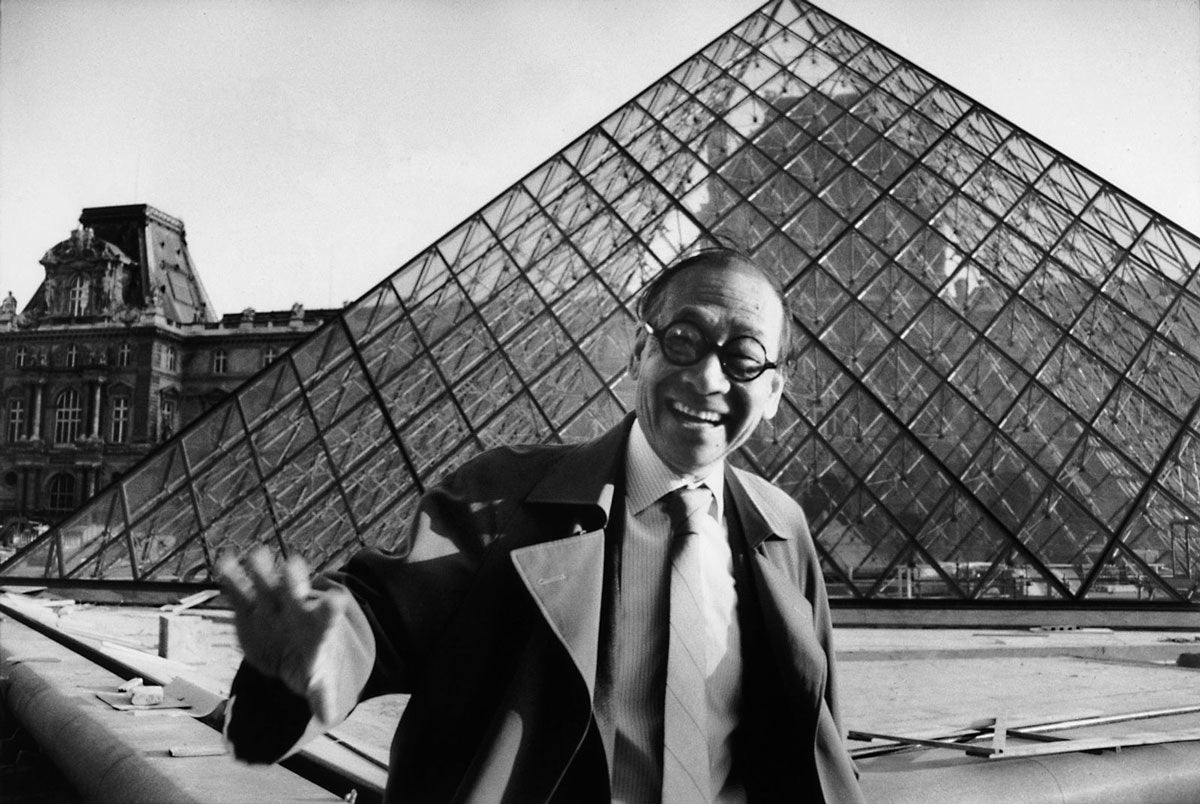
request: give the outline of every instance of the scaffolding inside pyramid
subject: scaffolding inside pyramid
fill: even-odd
[[[735,245],[781,274],[796,323],[795,354],[780,414],[739,453],[737,461],[775,482],[804,504],[833,598],[1056,601],[1189,600],[1200,581],[1200,240],[1019,128],[807,2],[771,1],[577,139],[390,276],[37,541],[0,565],[0,578],[211,582],[216,556],[266,544],[330,570],[364,545],[401,549],[416,499],[441,473],[499,444],[584,440],[613,425],[632,405],[625,368],[634,332],[633,302],[640,288],[679,253],[715,242]]]

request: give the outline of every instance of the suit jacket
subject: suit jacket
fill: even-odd
[[[501,448],[474,458],[423,496],[403,551],[394,555],[366,549],[326,582],[345,586],[356,600],[332,636],[337,643],[339,711],[347,715],[359,700],[391,692],[413,693],[392,741],[388,801],[584,802],[609,800],[608,766],[593,707],[601,649],[606,543],[624,522],[611,514],[619,489],[631,418],[594,441],[580,445]],[[843,745],[837,715],[830,616],[818,559],[801,508],[781,489],[731,466],[726,471],[729,530],[742,538],[739,569],[749,588],[739,588],[739,617],[744,625],[745,699],[735,750],[735,764],[752,800],[853,802],[862,800],[853,766]],[[227,733],[240,759],[272,763],[296,748],[312,725],[306,702],[244,664],[234,681]]]

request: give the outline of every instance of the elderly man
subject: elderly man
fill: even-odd
[[[310,586],[303,562],[293,558],[277,569],[264,551],[222,566],[246,657],[233,686],[227,733],[239,758],[273,762],[347,716],[359,700],[393,691],[413,694],[392,741],[388,801],[622,802],[861,801],[855,770],[843,746],[837,719],[830,617],[818,560],[801,509],[787,494],[726,460],[779,407],[791,321],[778,281],[744,256],[715,248],[678,261],[647,287],[639,307],[641,322],[629,368],[636,385],[636,413],[590,444],[497,448],[470,461],[425,494],[401,555],[364,550],[341,571]]]

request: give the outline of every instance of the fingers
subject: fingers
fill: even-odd
[[[230,598],[235,609],[243,609],[251,605],[254,597],[254,587],[239,561],[231,555],[226,554],[219,557],[216,566],[217,575],[223,590]]]
[[[260,598],[268,598],[274,595],[278,586],[278,573],[274,556],[264,547],[260,546],[253,549],[247,558],[246,567],[255,591]]]
[[[308,566],[300,555],[292,555],[280,568],[271,552],[267,548],[260,546],[250,552],[244,562],[226,554],[218,559],[216,569],[223,588],[230,597],[235,608],[246,610],[256,605],[270,602],[275,605],[304,601],[311,592]]]
[[[282,585],[286,594],[297,600],[303,600],[307,598],[311,590],[308,566],[302,556],[293,553],[284,564],[282,574]]]

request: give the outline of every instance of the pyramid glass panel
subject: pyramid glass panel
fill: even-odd
[[[264,545],[331,569],[364,544],[399,551],[418,496],[444,472],[488,447],[521,442],[563,442],[595,437],[632,409],[632,384],[624,376],[635,333],[635,295],[673,259],[693,248],[722,243],[744,250],[780,275],[796,326],[789,382],[778,416],[734,460],[780,485],[805,507],[834,597],[1075,601],[1191,599],[1200,577],[1200,240],[1019,128],[871,39],[802,0],[772,0],[604,119],[389,276],[47,534],[0,565],[0,576],[207,581],[218,556]]]

